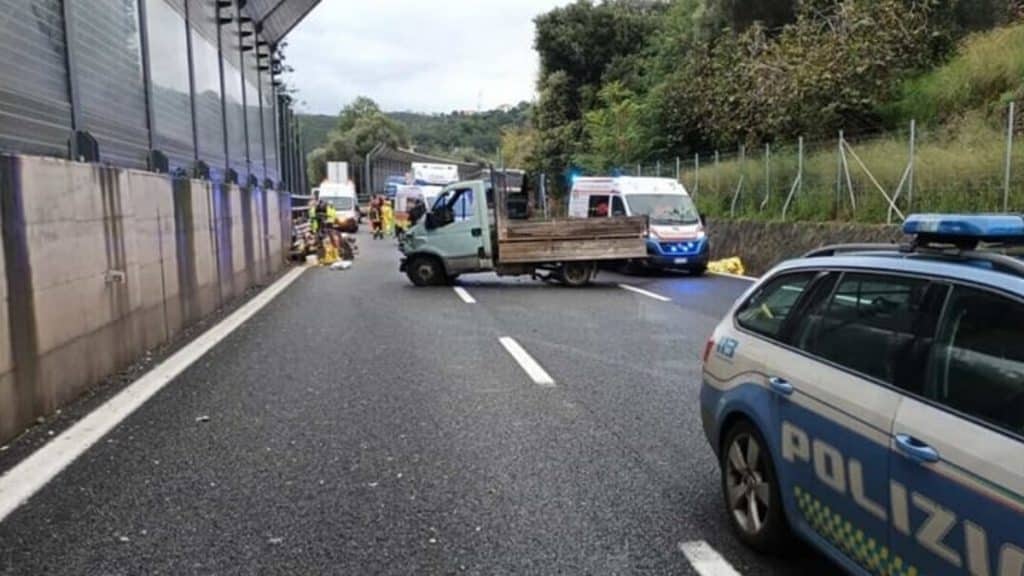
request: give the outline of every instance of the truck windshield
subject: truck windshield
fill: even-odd
[[[322,199],[328,204],[332,205],[336,210],[343,211],[349,211],[353,209],[354,205],[354,199],[350,197],[326,197]]]
[[[632,216],[649,216],[651,225],[695,224],[699,222],[699,213],[691,198],[683,195],[652,194],[648,195],[632,195],[625,197]]]

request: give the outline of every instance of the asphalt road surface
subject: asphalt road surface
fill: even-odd
[[[807,549],[788,550],[785,559],[761,557],[738,545],[729,531],[720,498],[716,462],[701,433],[698,402],[700,358],[708,333],[749,282],[724,277],[626,277],[604,273],[595,287],[579,290],[487,275],[462,279],[462,295],[451,288],[416,289],[397,271],[398,257],[392,241],[373,241],[363,235],[361,257],[350,272],[310,269],[270,304],[162,390],[0,524],[0,574],[697,574],[680,546],[704,541],[742,575],[831,574],[838,570]],[[517,347],[536,363],[525,368],[510,351]],[[670,302],[627,290],[620,283],[642,288]]]

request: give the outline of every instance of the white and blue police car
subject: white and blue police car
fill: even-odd
[[[705,351],[701,407],[704,430],[719,459],[722,489],[730,523],[741,541],[762,552],[780,551],[793,534],[811,543],[852,574],[1024,576],[1024,260],[1014,253],[1024,248],[1024,217],[1011,215],[921,215],[908,218],[903,231],[913,240],[902,246],[849,245],[828,247],[775,268],[742,298],[715,331]]]

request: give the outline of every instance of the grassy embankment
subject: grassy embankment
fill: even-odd
[[[851,139],[850,146],[882,187],[892,194],[899,184],[909,160],[909,123],[912,118],[918,122],[912,205],[905,187],[898,206],[905,212],[952,211],[989,212],[1002,210],[1005,166],[1007,109],[1010,101],[1018,102],[1018,129],[1024,124],[1024,24],[968,37],[948,64],[903,84],[898,100],[879,113],[893,126],[908,126],[904,131],[858,141]],[[796,143],[788,143],[771,152],[769,200],[761,209],[766,192],[766,172],[763,150],[752,151],[742,163],[734,154],[715,168],[713,159],[702,157],[697,201],[708,216],[728,216],[738,181],[744,180],[736,211],[737,217],[780,219],[785,199],[797,175]],[[846,154],[857,207],[853,209],[844,173],[841,194],[837,196],[839,168],[838,141],[806,145],[803,187],[790,208],[789,218],[804,220],[852,220],[866,222],[885,222],[889,204],[851,154]],[[1010,211],[1024,212],[1024,138],[1018,130],[1014,151],[1010,198]],[[691,192],[695,187],[696,175],[691,162],[682,176]]]

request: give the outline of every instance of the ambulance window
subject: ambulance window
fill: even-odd
[[[588,218],[601,218],[608,217],[609,203],[609,196],[604,196],[594,195],[589,197],[588,212]]]
[[[787,318],[816,274],[813,271],[782,276],[769,282],[752,296],[737,314],[736,319],[741,327],[773,339],[780,339]]]
[[[915,327],[925,301],[925,295],[930,283],[920,279],[867,274],[845,274],[833,294],[811,307],[803,317],[794,342],[800,348],[814,355],[865,375],[893,384],[897,383],[900,367],[912,353],[918,340]]]
[[[617,217],[623,217],[627,215],[625,207],[621,197],[615,195],[612,199],[612,216]]]
[[[1024,329],[1024,304],[999,295],[971,288],[955,287],[952,293],[930,358],[925,394],[929,398],[949,407],[1020,435],[1024,435]]]

